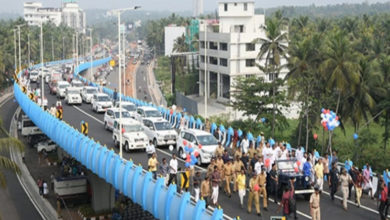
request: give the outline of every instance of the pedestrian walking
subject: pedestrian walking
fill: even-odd
[[[221,181],[225,179],[224,176],[224,163],[221,155],[217,157],[216,163],[217,169],[220,175],[221,180],[219,184],[219,187],[222,188],[223,181]]]
[[[263,209],[267,211],[267,200],[268,202],[266,187],[266,183],[267,175],[265,171],[265,167],[262,167],[260,172],[257,178],[258,178],[259,192],[259,196],[263,195]]]
[[[352,181],[353,182],[349,183],[349,192],[348,199],[351,199],[352,191],[352,187],[354,187],[356,181],[357,175],[357,169],[353,166],[351,166],[350,170],[348,172],[351,177]],[[356,202],[356,193],[355,195],[355,204]],[[356,191],[356,186],[355,188],[355,193]]]
[[[113,102],[114,106],[115,106],[117,99],[118,93],[117,95],[117,90],[115,87],[113,94],[113,98],[114,104]]]
[[[194,195],[195,201],[196,203],[199,199],[200,192],[201,178],[200,173],[198,170],[195,174],[194,178],[193,179],[193,183]]]
[[[386,183],[382,183],[381,187],[380,202],[379,209],[378,209],[381,220],[386,220],[387,214],[387,208],[386,208],[388,201],[388,189],[385,184]]]
[[[339,180],[338,172],[337,168],[337,164],[335,163],[333,163],[330,172],[329,184],[331,192],[330,193],[331,199],[334,200],[334,196],[336,193],[338,188]]]
[[[290,214],[289,203],[289,201],[291,197],[291,188],[292,187],[288,186],[284,188],[284,193],[283,191],[282,199],[279,206],[277,210],[278,213],[282,207],[282,212],[284,217],[287,219]]]
[[[189,183],[190,173],[189,167],[186,167],[184,171],[182,172],[181,173],[181,191],[183,191],[183,190],[187,192],[188,192],[189,187]],[[181,170],[181,168],[179,168],[179,173]]]
[[[362,173],[362,169],[358,169],[360,170],[356,173],[356,179],[354,183],[356,192],[356,199],[357,207],[360,207],[361,204],[360,201],[362,194],[362,190],[364,179]]]
[[[329,157],[327,152],[325,155],[326,156],[322,158],[323,165],[324,171],[323,170],[324,176],[324,180],[328,182],[328,186],[329,184],[329,172],[330,174],[329,165]]]
[[[49,192],[49,190],[48,185],[46,181],[43,181],[43,193],[44,197],[48,197],[47,196]]]
[[[372,188],[373,189],[371,178],[370,175],[370,167],[367,163],[366,166],[366,167],[363,172],[364,182],[364,189],[365,191],[369,191],[369,196],[370,196],[372,200],[373,198]]]
[[[178,162],[176,158],[176,155],[174,154],[172,154],[172,158],[169,163],[169,167],[170,169],[169,173],[170,173],[169,175],[169,179],[167,185],[169,186],[172,182],[176,183],[177,181],[177,174],[178,166]]]
[[[38,178],[37,183],[39,189],[39,193],[42,197],[43,193],[43,180],[40,178]]]
[[[343,198],[342,202],[344,210],[348,211],[347,210],[347,200],[349,192],[348,186],[349,188],[349,183],[352,182],[352,179],[349,174],[348,174],[346,169],[343,169],[342,171],[342,175],[340,177],[341,188],[343,196]]]
[[[319,186],[317,185],[314,187],[315,191],[311,196],[310,199],[310,211],[312,218],[312,220],[319,220],[321,219],[320,210],[320,195]]]
[[[245,170],[244,172],[243,168],[237,176],[237,180],[236,178],[238,189],[238,193],[240,201],[241,208],[243,209],[244,207],[243,200],[244,202],[244,197],[246,193],[246,179]]]
[[[320,192],[321,193],[323,189],[323,181],[324,175],[323,177],[324,172],[324,168],[322,160],[322,158],[319,158],[319,159],[317,163],[314,168],[316,179],[316,184],[318,185]]]
[[[217,166],[215,166],[214,169],[214,171],[212,175],[212,201],[214,206],[218,206],[219,187],[220,180],[221,180],[219,171],[218,170]]]
[[[151,158],[154,153],[156,153],[155,146],[153,144],[152,140],[149,140],[149,144],[146,145],[146,152],[149,160]]]
[[[307,157],[307,159],[304,165],[303,166],[303,173],[305,177],[304,185],[305,189],[311,182],[312,178],[311,177],[312,173],[311,169],[312,171],[311,158],[309,157]],[[306,180],[307,179],[309,180]]]
[[[160,170],[160,174],[164,179],[165,180],[164,183],[166,184],[168,183],[169,173],[169,166],[166,160],[166,158],[163,158],[162,160],[162,164],[160,164],[159,169]]]
[[[205,201],[206,205],[206,209],[207,208],[209,204],[210,190],[210,180],[209,182],[210,177],[208,176],[207,175],[203,181],[202,180],[201,187],[201,196]]]
[[[54,186],[55,176],[53,172],[50,176],[50,184],[51,188],[50,186],[51,190],[55,191],[54,190]]]
[[[233,167],[231,162],[229,159],[225,165],[224,163],[224,170],[225,186],[225,192],[229,197],[229,198],[231,197],[231,193],[230,184],[232,180],[233,171]]]
[[[215,151],[215,155],[218,159],[221,155],[221,158],[223,154],[225,150],[225,149],[222,145],[220,141],[218,144],[218,146]]]
[[[258,216],[261,216],[259,200],[259,188],[257,176],[255,172],[252,175],[252,177],[249,182],[249,193],[247,209],[248,213],[251,213],[252,205],[252,201],[254,200],[256,211]]]
[[[237,192],[237,176],[241,171],[243,168],[245,172],[245,168],[242,162],[238,156],[237,156],[235,161],[233,163],[233,178],[234,186],[233,191],[236,192]]]
[[[153,177],[155,180],[157,177],[157,167],[159,163],[156,157],[156,153],[153,153],[152,157],[150,159],[149,157],[148,164],[148,168],[151,173],[152,171]]]
[[[274,196],[274,201],[277,205],[277,197],[278,181],[278,176],[276,168],[276,164],[273,164],[272,167],[271,171],[269,172],[270,178],[271,187],[270,190]]]

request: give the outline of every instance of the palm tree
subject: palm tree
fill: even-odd
[[[285,31],[286,19],[278,17],[273,18],[266,20],[266,25],[267,26],[263,27],[267,38],[258,38],[252,42],[261,44],[261,47],[257,57],[259,61],[260,65],[257,66],[264,72],[268,74],[272,81],[274,85],[272,89],[273,105],[273,109],[272,128],[272,137],[274,137],[275,131],[275,122],[276,104],[275,95],[276,91],[275,84],[275,78],[277,78],[281,68],[282,68],[281,60],[288,57],[286,55],[288,41],[287,36],[287,32]]]
[[[24,146],[22,142],[15,138],[9,136],[2,126],[2,121],[0,118],[0,130],[1,134],[0,143],[0,151],[4,152],[8,152],[11,148],[15,148],[20,151],[24,151]],[[0,168],[3,168],[11,171],[17,174],[21,173],[19,168],[17,164],[6,156],[0,155]],[[1,169],[0,174],[0,183],[1,187],[5,188],[7,184],[6,185],[6,180],[3,171],[3,169]]]

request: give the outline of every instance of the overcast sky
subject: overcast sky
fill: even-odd
[[[109,9],[125,7],[135,5],[141,5],[144,10],[170,10],[168,11],[192,10],[192,0],[77,0],[83,9],[93,9],[97,8],[102,9]],[[344,3],[356,3],[369,2],[367,3],[386,2],[390,0],[317,0],[255,0],[256,4],[256,7],[264,7],[266,8],[287,5],[310,5],[308,4],[322,5]],[[8,12],[21,14],[23,11],[23,3],[27,0],[0,0],[0,12]],[[204,0],[205,11],[214,11],[216,8],[218,0]],[[61,0],[40,0],[46,7],[59,7],[61,3]]]

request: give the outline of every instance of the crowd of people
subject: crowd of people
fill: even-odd
[[[295,150],[287,149],[286,143],[278,142],[262,141],[258,144],[249,141],[244,134],[242,139],[233,140],[232,146],[226,148],[220,143],[215,152],[215,156],[204,172],[197,170],[190,166],[182,170],[178,165],[178,161],[174,153],[171,159],[163,158],[160,163],[157,157],[155,148],[151,142],[147,147],[148,167],[156,179],[158,175],[164,178],[167,185],[180,182],[178,192],[188,191],[190,185],[196,202],[201,198],[205,200],[206,206],[211,205],[219,207],[218,199],[220,191],[230,197],[236,194],[239,199],[241,208],[251,213],[254,205],[257,215],[261,216],[260,200],[263,196],[262,209],[268,212],[268,196],[273,197],[273,202],[278,203],[278,196],[282,195],[278,210],[282,208],[282,214],[287,217],[291,215],[296,219],[296,208],[294,183],[295,179],[291,179],[287,187],[283,188],[283,192],[278,192],[280,186],[278,176],[276,161],[291,159],[295,161],[294,165],[295,171],[307,177],[305,182],[314,188],[314,192],[310,198],[310,210],[313,219],[320,219],[320,196],[325,187],[329,188],[331,200],[335,199],[335,194],[340,190],[343,196],[341,202],[344,209],[348,209],[348,199],[354,198],[358,208],[361,204],[362,191],[367,191],[370,198],[380,201],[379,211],[382,219],[387,216],[389,204],[387,199],[389,182],[380,177],[375,195],[373,193],[373,173],[368,163],[360,169],[353,165],[351,161],[347,161],[344,167],[339,169],[337,165],[338,161],[337,151],[333,151],[331,155],[325,154],[322,158],[316,150],[305,152],[302,147]],[[244,208],[244,200],[247,196],[247,206]],[[215,135],[218,140],[218,135],[218,128]]]

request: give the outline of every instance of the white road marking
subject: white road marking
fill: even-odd
[[[95,117],[88,113],[76,106],[73,106],[73,107],[83,113],[96,121],[101,124],[104,125],[104,122]]]

